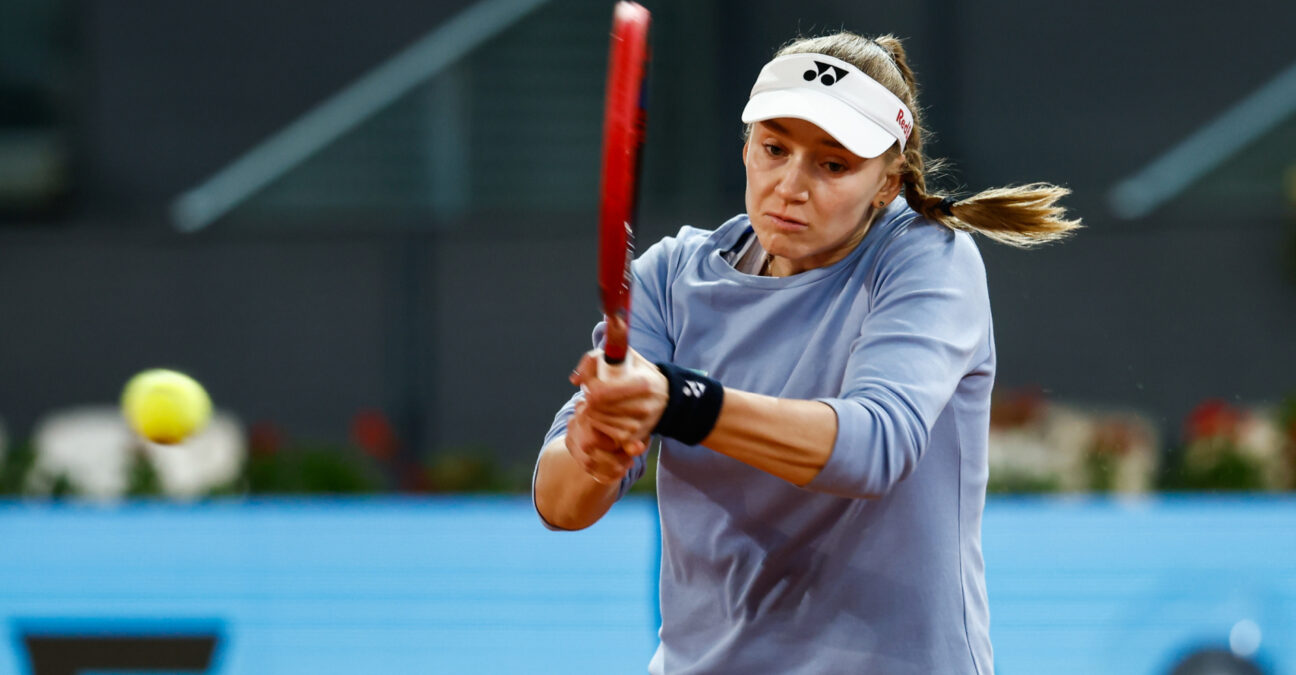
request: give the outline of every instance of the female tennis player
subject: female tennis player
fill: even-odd
[[[537,463],[532,495],[542,520],[554,529],[579,529],[596,522],[641,474],[650,437],[661,437],[657,481],[662,533],[660,646],[648,669],[655,673],[993,673],[980,535],[986,483],[989,407],[996,362],[985,271],[971,232],[1020,247],[1059,239],[1078,227],[1056,203],[1068,191],[1049,184],[994,189],[961,198],[929,193],[916,83],[899,40],[843,34],[793,41],[760,71],[745,109],[746,211],[712,231],[687,228],[651,247],[635,262],[628,376],[610,382],[597,378],[598,350],[584,355],[571,379],[583,389],[558,414]]]

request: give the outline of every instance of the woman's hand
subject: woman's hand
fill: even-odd
[[[668,384],[664,375],[651,363],[631,348],[619,369],[609,372],[606,368],[602,378],[598,372],[603,353],[599,350],[588,351],[579,362],[570,379],[573,384],[582,387],[586,394],[584,415],[593,429],[599,432],[615,443],[631,458],[647,450],[650,435],[663,414],[669,394]]]
[[[565,445],[572,458],[581,466],[588,475],[601,484],[610,485],[619,483],[633,465],[634,457],[643,451],[632,454],[622,449],[621,444],[597,429],[589,414],[589,404],[585,401],[580,401],[576,404],[574,417],[570,420],[565,438]]]

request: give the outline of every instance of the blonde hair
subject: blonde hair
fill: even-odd
[[[890,34],[870,39],[847,31],[826,36],[797,39],[781,48],[775,56],[799,53],[825,54],[852,64],[900,98],[914,114],[914,124],[904,150],[904,161],[901,174],[905,198],[912,209],[925,217],[952,229],[978,233],[1002,243],[1024,248],[1064,238],[1082,226],[1079,219],[1066,220],[1064,208],[1056,203],[1071,190],[1044,182],[989,189],[955,200],[951,196],[929,193],[926,181],[929,176],[939,172],[944,164],[943,160],[930,160],[923,152],[923,118],[918,103],[918,86],[900,40]],[[897,143],[887,151],[887,157],[895,157],[899,152]]]

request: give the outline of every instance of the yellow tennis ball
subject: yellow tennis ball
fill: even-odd
[[[123,392],[121,403],[123,415],[132,429],[150,441],[165,444],[177,443],[203,428],[210,419],[212,407],[208,394],[200,384],[185,374],[171,370],[155,369],[139,373],[128,382]]]

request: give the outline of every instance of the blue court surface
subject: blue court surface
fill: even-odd
[[[231,501],[183,505],[139,503],[109,506],[0,502],[0,613],[10,640],[0,643],[0,672],[39,675],[44,654],[77,654],[81,673],[202,672],[215,674],[428,673],[642,673],[655,645],[656,514],[652,500],[631,499],[618,505],[603,522],[579,534],[543,530],[525,497],[416,499]],[[1272,674],[1296,672],[1296,500],[1281,498],[1161,498],[1143,501],[996,499],[988,505],[983,532],[998,673],[1161,674],[1194,648],[1217,647],[1248,656]],[[188,645],[191,663],[133,669],[94,660],[105,639],[136,653],[181,659],[175,645]]]

